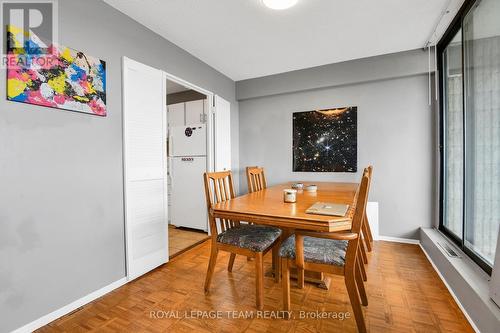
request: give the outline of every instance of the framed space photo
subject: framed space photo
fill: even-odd
[[[293,172],[357,172],[357,106],[353,107],[346,107],[300,112],[293,113]]]

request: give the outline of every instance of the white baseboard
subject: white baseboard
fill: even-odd
[[[50,313],[22,327],[11,332],[14,333],[23,333],[32,332],[37,329],[48,324],[53,321],[75,310],[84,305],[89,303],[102,296],[127,283],[127,278],[123,276],[123,278],[108,285],[85,296],[71,303],[66,305],[61,308]]]
[[[429,255],[426,251],[424,247],[420,244],[420,247],[435,271],[443,282],[446,287],[455,301],[466,318],[474,330],[475,332],[480,333],[480,331],[471,318],[462,304],[440,272],[435,264]]]
[[[396,237],[383,236],[379,236],[379,239],[377,240],[384,241],[393,242],[411,244],[420,244],[420,241],[415,239],[400,238]]]

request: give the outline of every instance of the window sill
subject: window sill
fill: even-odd
[[[489,283],[490,277],[474,262],[464,253],[459,249],[438,230],[429,228],[421,228],[420,239],[421,237],[421,246],[436,270],[459,305],[476,332],[497,332],[498,327],[500,327],[500,310],[493,301],[489,298]],[[453,258],[448,256],[437,242],[447,242],[462,258]]]

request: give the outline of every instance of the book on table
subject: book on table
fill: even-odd
[[[349,209],[349,205],[345,204],[333,203],[320,202],[316,202],[316,203],[307,209],[305,213],[310,214],[325,215],[332,216],[345,216]]]

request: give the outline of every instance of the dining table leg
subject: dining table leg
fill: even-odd
[[[323,273],[305,270],[304,275],[304,281],[309,283],[316,284],[318,288],[328,290],[330,286],[331,279]],[[274,277],[276,282],[280,282],[282,273],[280,267],[281,269],[281,261],[279,256],[279,244],[276,248],[278,249],[277,251],[273,251],[272,262],[272,267],[271,271],[266,272],[266,276],[270,277]],[[280,237],[280,244],[295,232],[293,229],[282,229],[282,234]],[[297,272],[296,268],[290,268],[290,277],[297,280]]]
[[[330,286],[331,281],[330,277],[326,276],[324,273],[316,272],[305,270],[304,273],[304,281],[309,283],[316,284],[317,288],[328,290]],[[297,272],[296,268],[290,268],[290,277],[293,279],[297,279]]]

